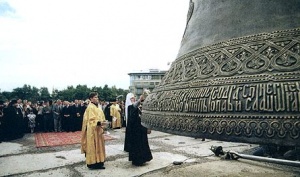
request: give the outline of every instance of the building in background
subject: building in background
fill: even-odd
[[[128,73],[128,74],[130,77],[130,84],[129,88],[130,92],[135,94],[137,98],[142,94],[144,89],[148,89],[151,91],[153,90],[155,86],[159,84],[162,79],[167,71],[163,71],[156,69],[150,69],[146,71],[139,71]]]

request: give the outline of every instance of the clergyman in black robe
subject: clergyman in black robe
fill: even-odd
[[[132,161],[132,164],[136,166],[141,166],[145,163],[153,159],[151,151],[148,142],[148,129],[145,127],[141,125],[141,120],[140,115],[141,113],[139,107],[142,101],[144,100],[143,95],[141,95],[140,99],[133,104],[129,106],[128,107],[128,113],[129,111],[128,120],[127,127],[128,127],[126,131],[128,131],[127,138],[127,143],[129,143],[129,149],[128,147],[129,155],[129,161]]]
[[[135,97],[133,93],[128,93],[126,97],[125,106],[125,116],[126,122],[125,120],[126,124],[125,136],[124,147],[124,151],[129,152],[130,147],[129,140],[130,136],[129,138],[129,132],[127,124],[129,115],[128,110],[129,108],[128,107],[133,104],[136,100],[135,101]]]
[[[106,119],[110,124],[108,128],[111,128],[112,118],[112,116],[110,114],[110,108],[112,104],[113,101],[111,100],[108,105],[107,105],[103,111],[104,111],[104,114]]]
[[[16,100],[12,100],[9,104],[8,107],[3,110],[4,114],[3,119],[3,126],[5,138],[5,140],[12,140],[16,139],[21,138],[24,136],[23,127],[23,115],[21,109],[20,110],[17,106],[17,102]]]

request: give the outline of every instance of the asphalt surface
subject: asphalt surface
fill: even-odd
[[[224,152],[233,151],[246,154],[250,153],[259,145],[250,144],[218,141],[207,139],[205,140],[188,137],[180,136],[154,131],[148,136],[149,142],[153,157],[153,160],[140,167],[133,166],[128,160],[128,153],[123,151],[125,132],[125,128],[117,130],[110,130],[110,135],[116,138],[115,140],[106,141],[106,155],[105,170],[91,170],[86,167],[84,155],[80,153],[80,144],[52,147],[48,147],[36,148],[34,134],[27,134],[21,139],[0,143],[0,176],[28,176],[33,177],[38,176],[73,177],[90,176],[119,177],[143,176],[148,177],[152,176],[163,177],[185,176],[190,177],[212,176],[217,177],[247,176],[254,177],[279,177],[286,176],[295,177],[300,176],[300,168],[290,166],[244,159],[232,160],[226,160],[224,156],[218,157],[210,150],[211,146],[222,146]]]

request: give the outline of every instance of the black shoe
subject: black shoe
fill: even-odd
[[[103,162],[100,162],[95,164],[95,169],[105,169],[104,164]]]
[[[94,166],[96,165],[87,165],[88,168],[92,170],[97,168]]]
[[[105,169],[104,165],[103,167],[104,163],[97,163],[95,164],[88,165],[86,166],[90,169]]]
[[[137,166],[144,166],[146,164],[144,163],[140,163],[132,162],[132,165]]]
[[[101,167],[96,167],[96,169],[105,169],[105,167],[103,166],[99,166]]]

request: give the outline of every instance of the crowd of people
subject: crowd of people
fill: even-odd
[[[67,101],[57,100],[43,101],[32,104],[29,100],[14,99],[9,102],[0,101],[0,142],[5,141],[9,141],[23,137],[25,133],[50,132],[68,132],[81,131],[82,136],[81,141],[81,152],[85,154],[87,167],[90,169],[105,169],[104,164],[106,156],[105,154],[104,133],[106,128],[113,129],[119,129],[122,127],[126,127],[124,147],[124,151],[129,152],[129,161],[136,166],[142,166],[153,158],[149,147],[147,134],[151,134],[151,130],[145,127],[141,123],[141,105],[145,98],[142,94],[137,101],[133,94],[129,93],[126,98],[126,104],[122,101],[117,100],[103,101],[99,100],[97,93],[93,92],[89,94],[89,99],[84,101],[82,100]]]
[[[59,100],[40,101],[34,104],[30,101],[18,99],[14,99],[6,102],[0,100],[0,141],[8,141],[24,137],[24,133],[51,132],[70,132],[81,131],[84,112],[90,101],[88,100],[83,100],[65,101]],[[105,114],[106,120],[112,123],[110,128],[120,128],[125,125],[124,113],[125,114],[123,101],[115,100],[103,101],[98,102],[100,108]]]

